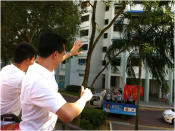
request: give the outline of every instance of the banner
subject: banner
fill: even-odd
[[[137,93],[138,85],[130,85],[126,84],[124,88],[124,100],[127,100],[132,94],[132,99],[135,100],[137,100]],[[144,94],[144,88],[142,87],[140,87],[140,96],[143,96]]]
[[[129,97],[131,93],[131,91],[129,85],[126,84],[124,88],[124,100],[127,100]]]

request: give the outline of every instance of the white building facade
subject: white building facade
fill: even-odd
[[[88,51],[92,28],[91,23],[92,11],[92,7],[87,3],[85,3],[87,12],[82,14],[81,21],[80,30],[80,34],[77,38],[77,40],[81,40],[85,44],[82,51],[84,52],[82,55],[76,56],[69,60],[69,62],[65,64],[61,64],[58,70],[56,72],[58,76],[59,73],[59,81],[58,79],[59,86],[65,87],[68,85],[82,85],[83,80],[84,78],[86,62],[87,54]],[[113,40],[117,39],[121,39],[122,33],[117,25],[118,24],[113,24],[110,29],[108,29],[100,39],[98,43],[93,52],[91,60],[91,66],[89,76],[88,86],[90,86],[92,82],[95,77],[102,69],[106,62],[104,58],[106,52],[108,48],[112,43]],[[126,63],[128,52],[123,52],[117,57],[118,61],[117,65],[119,70],[118,71],[114,70],[109,66],[104,71],[97,80],[94,86],[96,89],[117,88],[117,89],[121,87],[123,89],[128,80],[130,80],[126,73]],[[96,19],[97,27],[96,36],[98,36],[100,28],[102,29],[109,24],[112,19],[114,18],[116,10],[118,10],[122,7],[119,3],[115,2],[110,5],[108,8],[102,1],[98,1],[96,9]],[[147,68],[143,64],[142,71],[142,75],[141,77],[143,81],[143,86],[145,91],[144,98],[147,103],[149,100],[149,94],[153,95],[155,94],[159,97],[161,97],[161,93],[157,83],[152,77]],[[137,13],[142,10],[142,5],[138,4],[134,6],[127,5],[125,11],[132,11]],[[173,78],[171,79],[173,71],[170,71],[169,76],[166,76],[166,78],[169,82],[172,89],[170,90],[171,96],[171,100],[174,95],[173,90]],[[136,77],[138,78],[139,68],[138,64],[134,68],[136,73]]]

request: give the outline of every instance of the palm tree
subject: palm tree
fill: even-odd
[[[128,47],[133,47],[131,48],[127,48],[131,50],[129,50],[130,56],[129,54],[128,60],[127,71],[130,75],[135,76],[135,72],[134,72],[132,64],[129,62],[133,57],[133,53],[137,53],[139,60],[139,84],[137,92],[138,95],[137,104],[136,118],[135,129],[138,130],[139,113],[140,93],[140,88],[142,85],[141,77],[142,71],[142,64],[147,64],[150,72],[152,73],[153,78],[156,78],[160,84],[164,89],[168,89],[168,85],[166,81],[164,76],[166,76],[168,71],[168,68],[173,68],[174,48],[173,42],[174,34],[174,20],[170,11],[170,8],[165,6],[166,12],[163,11],[162,7],[165,3],[167,6],[167,2],[163,3],[159,2],[142,2],[145,6],[145,11],[144,12],[138,20],[133,20],[132,13],[126,13],[124,16],[130,20],[130,22],[126,29],[127,34],[126,38],[128,42]],[[114,50],[114,51],[119,49],[117,47],[112,49]],[[153,9],[149,7],[152,5]],[[110,50],[109,54],[112,55]],[[117,43],[117,41],[113,43]]]
[[[115,64],[117,56],[118,56],[124,51],[129,49],[127,48],[129,48],[127,44],[128,42],[128,41],[124,39],[120,39],[116,42],[115,40],[116,43],[111,45],[111,47],[110,45],[106,54],[105,59],[109,60],[108,61],[97,75],[94,77],[93,82],[92,82],[90,87],[93,88],[94,88],[94,85],[96,81],[101,74],[111,63],[112,66],[114,62]],[[116,68],[114,67],[116,66],[113,66],[115,70],[119,70]],[[115,50],[113,49],[117,49],[117,51]]]

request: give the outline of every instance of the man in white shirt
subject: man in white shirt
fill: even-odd
[[[92,98],[92,92],[87,88],[84,90],[83,86],[82,89],[80,99],[73,103],[67,103],[66,101],[58,91],[58,86],[55,79],[54,75],[54,71],[61,62],[73,55],[78,55],[82,53],[77,51],[84,45],[77,41],[75,42],[73,48],[71,49],[71,53],[65,54],[65,45],[66,41],[55,33],[45,33],[41,35],[39,44],[38,49],[39,56],[34,64],[30,66],[22,83],[21,99],[22,111],[22,121],[20,124],[20,130],[53,130],[57,120],[57,116],[61,120],[65,122],[69,122],[71,121],[80,114],[85,106],[86,102]]]
[[[17,116],[16,118],[14,117],[19,115],[21,110],[20,97],[22,80],[24,77],[27,70],[29,66],[30,65],[34,63],[34,60],[36,56],[36,52],[34,48],[31,44],[24,43],[20,43],[16,48],[14,55],[14,62],[11,64],[4,67],[0,72],[0,88],[1,92],[0,99],[0,105],[1,125],[5,125],[7,123],[14,123],[14,121],[17,121]]]

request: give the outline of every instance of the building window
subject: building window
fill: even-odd
[[[82,50],[88,50],[88,44],[86,44],[82,46]]]
[[[85,65],[86,63],[86,59],[78,59],[78,64],[81,65]]]
[[[123,28],[123,25],[121,24],[114,24],[113,31],[122,32]]]
[[[90,6],[89,1],[86,1],[81,3],[81,7],[82,9]]]
[[[109,19],[105,19],[105,25],[108,25]]]
[[[102,65],[106,65],[106,60],[103,60],[102,63]]]
[[[59,75],[59,83],[64,83],[65,81],[65,76],[63,75]]]
[[[116,83],[116,77],[115,76],[111,76],[111,86],[114,87],[115,87]]]
[[[80,37],[84,36],[88,36],[88,32],[90,31],[86,30],[81,30],[80,33]]]
[[[104,10],[109,11],[109,6],[106,6],[106,9]]]
[[[79,73],[80,78],[81,77],[84,77],[84,74],[83,73]]]
[[[115,6],[122,6],[122,4],[120,3],[114,3]]]
[[[81,17],[81,22],[89,21],[89,15],[86,15],[84,16]]]
[[[108,33],[104,33],[104,38],[108,38]]]
[[[142,1],[133,1],[134,4],[142,4]]]
[[[122,7],[120,6],[115,6],[115,11],[114,11],[116,15],[119,11],[120,11]]]
[[[107,47],[103,47],[103,52],[106,52],[107,51]]]
[[[130,24],[132,25],[132,23],[136,23],[137,24],[138,23],[139,24],[143,24],[144,20],[145,22],[145,17],[142,17],[142,16],[144,12],[143,10],[137,10],[139,11],[133,10],[126,12],[131,15],[131,18],[130,22],[133,22]]]
[[[121,60],[121,58],[117,58],[111,62],[111,65],[114,66],[120,66]]]
[[[139,66],[139,58],[131,58],[131,65],[134,66]]]

